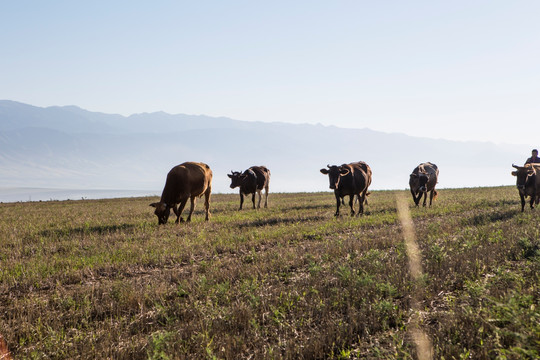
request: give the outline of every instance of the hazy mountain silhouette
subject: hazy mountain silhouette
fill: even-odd
[[[251,122],[197,115],[173,115],[160,112],[125,116],[92,112],[74,106],[42,108],[11,101],[0,101],[0,186],[67,188],[151,189],[161,191],[166,174],[173,166],[188,160],[207,162],[214,171],[214,192],[229,192],[229,180],[226,175],[231,170],[241,170],[253,165],[267,165],[272,171],[271,191],[328,191],[328,180],[318,171],[328,164],[338,164],[361,160],[368,162],[373,170],[373,189],[406,189],[410,172],[419,162],[432,161],[440,167],[440,187],[487,186],[511,184],[515,181],[510,174],[512,162],[522,163],[529,154],[530,148],[518,145],[500,145],[482,142],[463,142],[413,137],[400,134],[392,134],[363,129],[347,129],[318,125]],[[434,137],[444,137],[434,129]]]

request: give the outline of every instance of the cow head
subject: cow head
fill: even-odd
[[[154,213],[158,218],[158,223],[159,225],[164,224],[166,224],[170,215],[170,213],[171,207],[168,205],[160,201],[160,202],[150,204],[150,206],[154,207],[155,209]]]
[[[243,174],[239,172],[231,170],[231,174],[227,174],[227,175],[231,180],[230,188],[233,189],[236,187],[241,186],[242,182],[247,176],[247,174]]]
[[[338,166],[332,165],[334,166],[327,165],[327,168],[324,168],[320,170],[321,173],[329,176],[330,188],[331,189],[338,189],[340,181],[341,181],[341,177],[348,175],[350,172],[350,170],[342,166]]]
[[[424,169],[419,169],[419,170],[418,174],[412,173],[410,175],[411,179],[417,181],[418,185],[418,191],[422,192],[426,192],[427,191],[427,187],[426,186],[429,180],[430,176]]]
[[[526,166],[518,166],[514,164],[512,165],[516,170],[511,173],[512,175],[517,177],[516,182],[516,187],[521,191],[525,190],[526,185],[530,178],[536,174],[535,170],[532,165]]]

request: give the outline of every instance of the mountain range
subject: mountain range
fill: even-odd
[[[328,164],[339,164],[362,160],[371,165],[373,172],[372,189],[403,189],[408,187],[409,174],[415,166],[422,162],[430,161],[437,164],[440,170],[439,188],[510,185],[515,182],[510,174],[512,163],[522,163],[529,156],[530,148],[524,145],[504,145],[486,142],[461,142],[444,140],[444,135],[433,128],[433,138],[423,138],[394,133],[387,133],[364,129],[348,129],[322,125],[254,122],[199,115],[173,115],[162,112],[137,114],[129,116],[92,112],[73,106],[43,108],[3,99],[0,103],[0,187],[33,187],[89,189],[138,189],[161,191],[168,171],[174,166],[185,161],[201,161],[210,165],[214,173],[213,192],[231,192],[227,175],[232,170],[239,171],[254,165],[266,165],[272,172],[270,192],[328,191],[328,179],[318,171]]]

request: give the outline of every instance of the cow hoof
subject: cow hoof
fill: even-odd
[[[181,216],[180,221],[182,224],[184,221],[184,220]],[[178,219],[177,222],[178,224]]]

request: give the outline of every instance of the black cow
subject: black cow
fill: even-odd
[[[427,193],[430,192],[430,201],[429,206],[431,207],[433,199],[437,199],[438,193],[435,187],[438,181],[439,170],[435,164],[428,162],[418,165],[410,175],[409,183],[412,196],[416,206],[418,206],[423,195],[424,197],[423,205],[425,208],[427,199]]]
[[[511,165],[517,169],[510,174],[517,177],[516,184],[521,200],[522,212],[524,211],[525,203],[525,198],[531,196],[530,203],[530,208],[534,210],[534,203],[538,204],[540,200],[540,174],[538,173],[540,170],[540,164],[533,164],[529,163],[524,166]]]
[[[330,189],[333,189],[336,200],[336,209],[335,216],[339,216],[339,212],[340,204],[344,196],[349,196],[349,204],[351,211],[351,216],[355,215],[354,206],[354,202],[355,194],[358,199],[359,205],[358,215],[363,214],[364,210],[364,203],[368,194],[368,188],[371,184],[372,174],[370,167],[363,161],[346,164],[342,164],[341,166],[329,165],[319,171],[323,174],[328,175],[330,184]]]
[[[212,172],[208,165],[203,163],[191,162],[185,162],[171,169],[167,176],[165,185],[160,202],[150,204],[150,206],[155,207],[155,214],[158,218],[158,224],[166,224],[170,215],[171,208],[177,216],[176,223],[184,221],[181,214],[186,204],[188,199],[191,199],[191,206],[187,221],[190,222],[192,214],[194,210],[196,197],[200,197],[205,194],[205,205],[206,215],[205,220],[208,221],[210,213],[209,206],[211,191]],[[180,204],[178,208],[176,204]]]
[[[264,207],[268,208],[268,199],[270,176],[271,175],[269,169],[264,166],[253,166],[241,173],[233,171],[227,176],[232,179],[230,187],[233,189],[239,186],[240,202],[239,210],[241,210],[244,202],[244,195],[252,194],[253,209],[255,209],[255,196],[258,192],[259,198],[257,208],[260,208],[262,197],[262,190],[265,189],[265,202]]]

